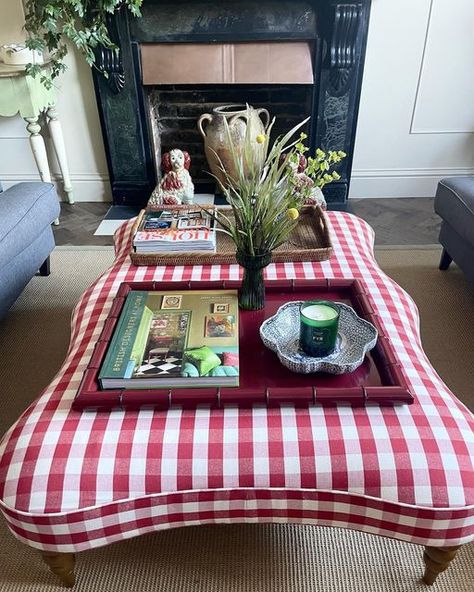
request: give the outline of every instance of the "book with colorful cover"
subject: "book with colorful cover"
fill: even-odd
[[[190,207],[185,209],[173,210],[146,211],[133,239],[133,245],[136,252],[209,251],[215,251],[216,241],[215,223],[213,218],[197,207]]]
[[[191,290],[178,293],[132,290],[127,297],[98,376],[102,389],[133,388],[163,388],[180,387],[239,386],[239,346],[238,303],[237,290]]]

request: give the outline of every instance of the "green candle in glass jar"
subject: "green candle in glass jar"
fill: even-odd
[[[312,357],[321,357],[329,355],[333,352],[335,348],[338,330],[340,313],[337,304],[327,301],[309,301],[303,303],[300,308],[300,347],[306,354]]]

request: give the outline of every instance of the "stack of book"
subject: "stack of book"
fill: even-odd
[[[192,207],[188,209],[151,211],[145,213],[133,239],[133,246],[136,253],[162,253],[195,251],[216,252],[216,235],[214,219],[203,210]]]

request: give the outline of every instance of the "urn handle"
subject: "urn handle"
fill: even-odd
[[[263,114],[265,116],[264,127],[265,131],[266,131],[270,123],[270,115],[268,110],[264,108],[259,108],[255,111],[261,119]]]
[[[198,121],[198,128],[203,138],[206,138],[206,134],[203,125],[205,121],[210,122],[211,122],[213,118],[211,114],[207,113],[202,115],[201,115]]]
[[[228,126],[230,127],[228,128],[233,127],[234,122],[241,120],[247,127],[249,120],[248,122],[248,117],[246,113],[238,113],[230,118],[228,121]]]

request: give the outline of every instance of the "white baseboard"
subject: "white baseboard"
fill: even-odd
[[[451,176],[459,176],[474,175],[474,168],[458,168],[431,169],[356,169],[352,171],[350,198],[377,198],[400,197],[434,197],[439,179]]]
[[[434,197],[439,180],[445,177],[456,176],[474,175],[474,168],[458,168],[433,169],[356,169],[352,171],[350,198],[377,198],[400,197]],[[109,179],[107,175],[95,174],[72,174],[71,179],[74,190],[74,199],[78,202],[108,202],[112,201]],[[2,175],[2,184],[5,188],[23,181],[39,181],[38,174],[14,175],[9,175]],[[62,188],[60,175],[53,175],[53,181],[61,198],[65,201],[65,195]]]
[[[108,202],[112,201],[109,179],[108,175],[92,174],[74,174],[70,176],[74,191],[74,200],[78,202]],[[38,174],[27,174],[25,175],[15,174],[13,175],[3,175],[1,180],[4,189],[19,182],[40,181]],[[58,194],[63,201],[67,201],[63,189],[61,176],[52,174],[52,182],[55,184]]]

